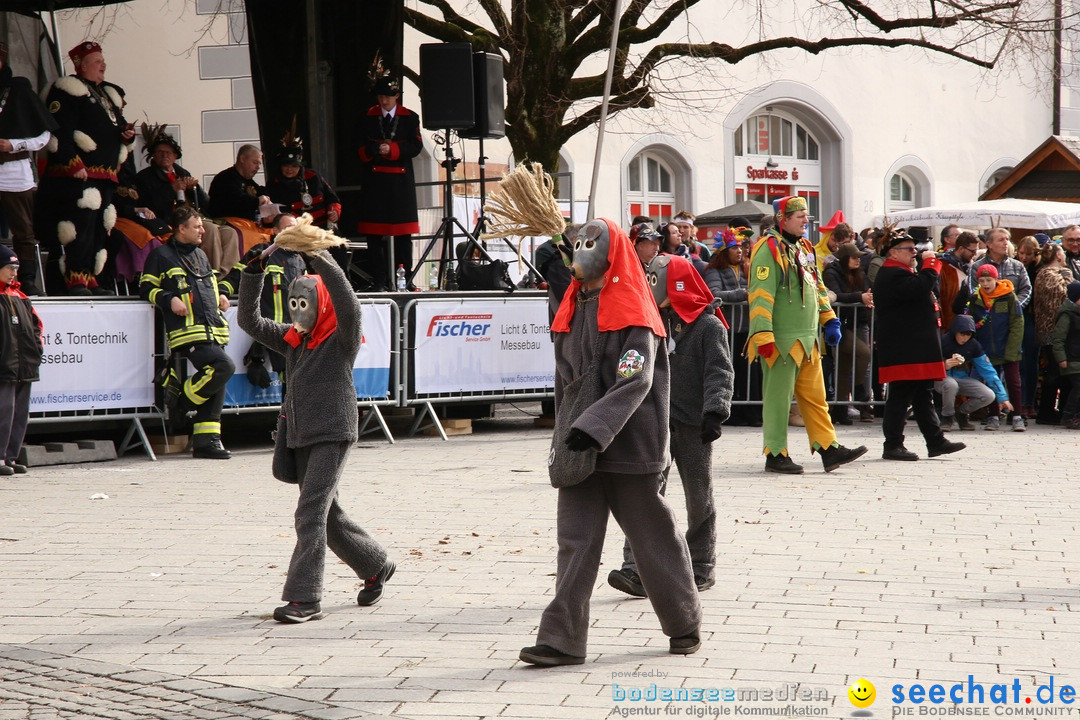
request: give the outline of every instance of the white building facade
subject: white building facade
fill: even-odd
[[[1005,76],[920,50],[855,48],[814,55],[787,50],[696,76],[690,94],[727,98],[681,105],[677,97],[652,110],[625,112],[608,121],[596,195],[596,213],[625,223],[638,212],[662,220],[683,209],[699,214],[745,199],[767,201],[790,193],[806,197],[815,216],[826,219],[839,209],[858,230],[883,211],[977,199],[988,184],[1051,135],[1050,78],[1023,71]],[[258,140],[242,3],[238,0],[192,0],[186,3],[132,0],[111,18],[107,35],[88,23],[94,10],[58,13],[60,44],[65,49],[86,38],[102,41],[109,66],[106,78],[126,88],[129,120],[147,119],[172,125],[185,152],[181,163],[198,177],[208,178],[232,163],[238,145]],[[562,168],[574,173],[573,199],[587,200],[596,138],[595,130],[577,134],[562,150]],[[709,40],[746,35],[746,28],[731,28],[731,18],[695,14],[696,31]],[[1063,91],[1063,133],[1080,131],[1080,86]],[[436,179],[440,154],[425,131],[425,152],[417,160],[417,178]],[[487,141],[484,152],[496,163],[513,162],[508,141]],[[406,61],[416,67],[419,44],[432,41],[406,28]],[[415,88],[406,85],[405,102],[424,113]],[[465,141],[465,160],[476,161],[476,143]],[[604,58],[598,56],[590,70],[603,67]]]

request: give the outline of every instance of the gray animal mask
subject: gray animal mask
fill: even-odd
[[[580,227],[574,239],[573,250],[573,261],[571,269],[575,278],[584,284],[602,278],[609,266],[608,256],[610,243],[609,230],[606,222],[602,220],[593,220]]]
[[[667,283],[668,267],[671,261],[671,255],[658,255],[649,262],[646,268],[646,276],[649,283],[654,300],[658,307],[662,307],[668,299]]]
[[[317,283],[315,279],[307,276],[300,276],[293,280],[289,287],[288,294],[289,311],[292,322],[297,331],[307,333],[314,329],[318,315],[318,300]]]

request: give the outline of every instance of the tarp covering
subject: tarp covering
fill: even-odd
[[[977,201],[920,208],[892,213],[886,217],[888,222],[896,222],[900,227],[919,226],[942,226],[953,224],[969,227],[1003,227],[1036,230],[1048,230],[1062,228],[1071,224],[1080,224],[1080,204],[1010,198],[1002,198],[997,200]],[[876,215],[873,222],[875,226],[881,226],[885,218]]]

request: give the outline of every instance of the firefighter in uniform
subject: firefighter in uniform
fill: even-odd
[[[193,454],[194,458],[227,459],[232,455],[221,443],[220,420],[225,397],[225,385],[234,372],[234,365],[223,349],[229,339],[229,329],[223,313],[230,305],[228,297],[220,293],[216,279],[206,256],[199,247],[204,231],[202,218],[192,207],[180,206],[174,212],[172,222],[174,233],[167,244],[157,248],[147,257],[140,285],[140,296],[162,310],[170,348],[186,357],[198,371],[183,383],[179,413],[193,418]]]

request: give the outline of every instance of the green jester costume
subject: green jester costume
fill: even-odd
[[[848,449],[838,444],[826,401],[819,342],[819,328],[824,330],[826,343],[834,347],[841,338],[840,324],[831,308],[826,290],[818,274],[813,245],[800,234],[807,217],[805,199],[798,197],[787,197],[776,201],[778,226],[757,241],[751,253],[748,293],[750,326],[747,352],[749,359],[762,358],[763,434],[767,471],[801,473],[803,469],[788,458],[787,420],[793,395],[804,420],[811,450],[820,453],[827,472],[864,454],[865,448]]]

